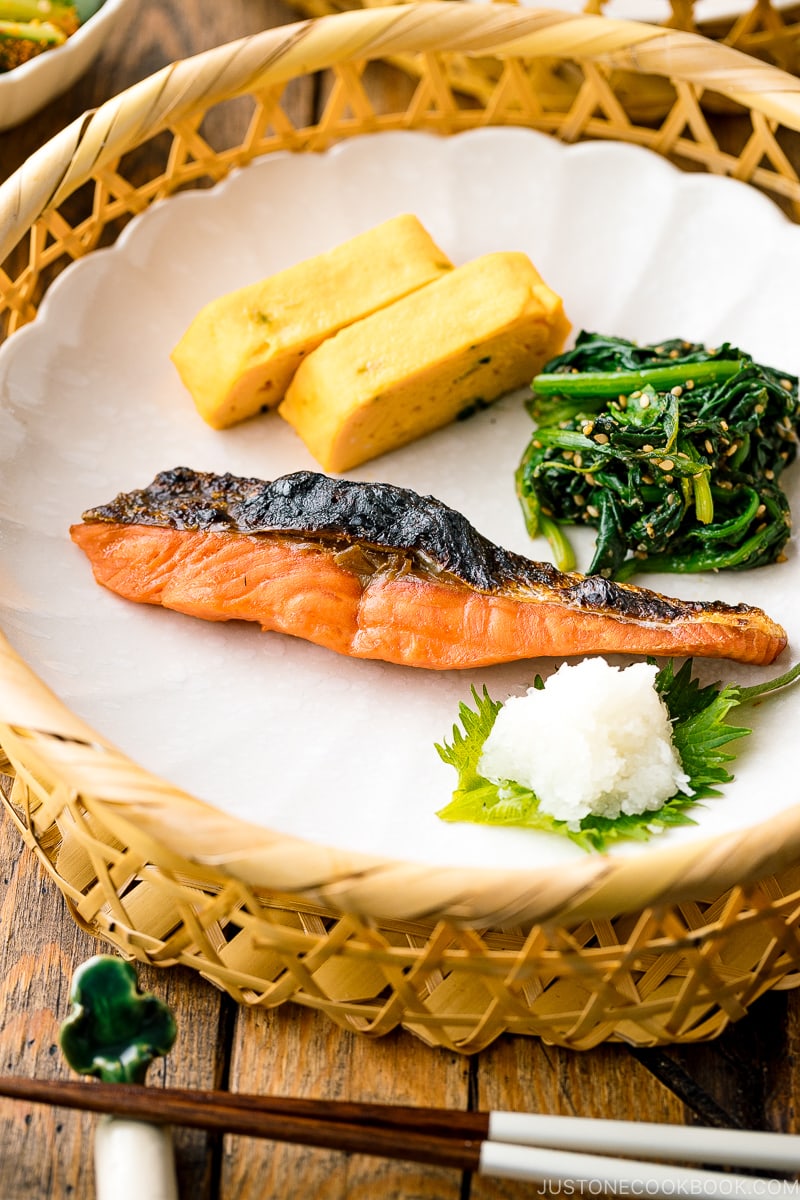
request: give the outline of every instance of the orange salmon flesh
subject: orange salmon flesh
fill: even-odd
[[[88,556],[97,582],[127,600],[160,606],[210,621],[244,620],[258,622],[262,629],[298,637],[345,655],[434,670],[475,668],[530,658],[600,653],[725,658],[758,665],[770,664],[786,646],[786,632],[758,608],[690,608],[678,619],[643,619],[567,604],[554,589],[523,587],[483,593],[445,575],[395,569],[353,570],[334,549],[316,542],[276,535],[202,531],[100,521],[72,525],[71,538]]]

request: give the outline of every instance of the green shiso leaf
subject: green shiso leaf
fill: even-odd
[[[720,796],[720,787],[734,778],[727,766],[736,756],[726,747],[751,733],[750,727],[728,723],[728,716],[734,709],[794,683],[800,676],[800,663],[777,678],[746,689],[733,684],[701,684],[692,674],[692,662],[688,659],[677,671],[671,660],[661,667],[654,683],[668,710],[673,725],[673,739],[693,794],[676,793],[658,809],[640,814],[608,818],[591,815],[584,818],[577,829],[541,810],[539,799],[531,790],[511,781],[493,782],[481,776],[477,770],[484,744],[503,705],[484,692],[471,691],[474,707],[462,702],[459,707],[460,726],[454,725],[451,740],[435,746],[440,757],[457,772],[457,784],[449,803],[436,814],[444,821],[497,825],[511,825],[565,836],[587,851],[602,851],[621,840],[645,840],[666,828],[696,823],[687,811],[700,801]],[[543,680],[537,676],[534,687],[543,687]]]

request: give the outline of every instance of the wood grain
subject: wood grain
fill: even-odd
[[[141,0],[130,7],[123,20],[113,29],[93,67],[66,93],[19,127],[0,133],[0,178],[6,178],[42,143],[77,117],[178,58],[184,58],[219,44],[297,19],[297,14],[277,0],[226,0],[222,3],[210,3],[206,0],[185,0],[181,3]]]
[[[373,1042],[338,1028],[327,1017],[310,1010],[297,1009],[292,1013],[255,1009],[239,1015],[231,1058],[231,1086],[240,1091],[268,1091],[289,1095],[397,1103],[418,1103],[455,1108],[467,1108],[469,1061],[426,1046],[407,1035],[390,1036]],[[267,1196],[314,1196],[316,1200],[370,1200],[374,1197],[411,1196],[424,1200],[458,1200],[462,1184],[459,1172],[317,1150],[226,1138],[220,1196],[226,1200],[257,1194],[259,1183]]]
[[[2,866],[2,897],[0,901],[0,927],[4,934],[0,948],[0,1059],[4,1071],[47,1078],[68,1076],[58,1048],[58,1024],[66,1013],[72,964],[95,953],[95,943],[66,921],[56,888],[44,880],[36,863],[27,851],[20,852],[19,836],[5,816],[0,824],[0,862]],[[88,1195],[92,1185],[91,1160],[81,1149],[91,1135],[91,1119],[82,1115],[0,1101],[0,1137],[4,1149],[0,1161],[1,1192],[7,1197],[36,1196]]]
[[[177,59],[188,57],[214,46],[299,19],[297,13],[277,0],[187,0],[183,1],[139,0],[112,31],[94,65],[71,89],[19,127],[0,133],[0,183],[8,177],[41,145],[80,116]],[[252,106],[246,98],[218,106],[200,131],[212,147],[235,144],[246,126]],[[312,118],[314,102],[314,83],[304,80],[292,85],[284,102],[291,120],[304,124]],[[125,161],[131,181],[137,182],[169,147],[156,141],[148,147],[131,153]],[[83,189],[70,198],[62,212],[75,225],[91,212],[92,196],[89,189]],[[8,261],[14,275],[26,262],[27,247],[23,243]]]
[[[4,1072],[48,1079],[73,1077],[58,1047],[58,1027],[69,1011],[69,992],[73,971],[84,960],[106,949],[79,929],[70,918],[59,890],[47,880],[32,853],[21,848],[18,834],[4,810],[0,824],[0,861],[3,865],[0,926],[3,936],[0,945],[0,1061]],[[92,1118],[79,1113],[0,1100],[0,1194],[7,1200],[38,1196],[89,1196],[94,1188],[91,1154]],[[184,969],[167,972],[141,967],[138,974],[143,990],[154,990],[175,1011],[179,1034],[170,1058],[155,1063],[147,1077],[150,1085],[213,1087],[225,1072],[217,1031],[220,1024],[221,994]],[[200,1199],[211,1195],[212,1139],[202,1132],[177,1131],[175,1152],[188,1193]]]
[[[635,1052],[637,1060],[685,1102],[688,1122],[734,1128],[794,1132],[795,1118],[789,1114],[794,1108],[797,1085],[796,1063],[798,1010],[796,993],[773,992],[764,996],[746,1017],[713,1042]]]
[[[542,1043],[517,1039],[502,1039],[482,1053],[476,1067],[475,1107],[495,1109],[507,1108],[587,1117],[637,1118],[683,1124],[686,1111],[679,1099],[631,1055],[625,1045],[604,1045],[580,1054]],[[531,1194],[530,1185],[482,1178],[474,1180],[469,1200],[521,1200]]]

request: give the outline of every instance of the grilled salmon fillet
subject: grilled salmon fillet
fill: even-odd
[[[211,621],[238,619],[258,622],[262,628],[296,636],[346,655],[430,669],[472,668],[534,657],[608,653],[726,658],[752,664],[770,664],[787,644],[785,631],[758,608],[714,602],[683,601],[632,585],[560,571],[501,548],[479,534],[465,518],[436,499],[388,484],[348,481],[303,471],[269,481],[197,472],[183,467],[160,473],[147,488],[122,494],[109,504],[88,510],[69,533],[89,559],[97,582],[130,601],[154,604]]]

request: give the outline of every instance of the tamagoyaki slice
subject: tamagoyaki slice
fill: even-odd
[[[451,262],[413,214],[400,214],[319,255],[211,301],[198,313],[170,355],[201,416],[214,428],[223,429],[279,404],[298,366],[314,348],[343,327],[433,281],[452,269]]]
[[[298,370],[278,411],[295,429],[323,470],[341,473],[429,433],[521,386],[527,386],[550,358],[560,351],[571,328],[560,297],[547,285],[525,253],[514,251],[488,254],[460,266],[425,287],[339,332],[310,353]]]

